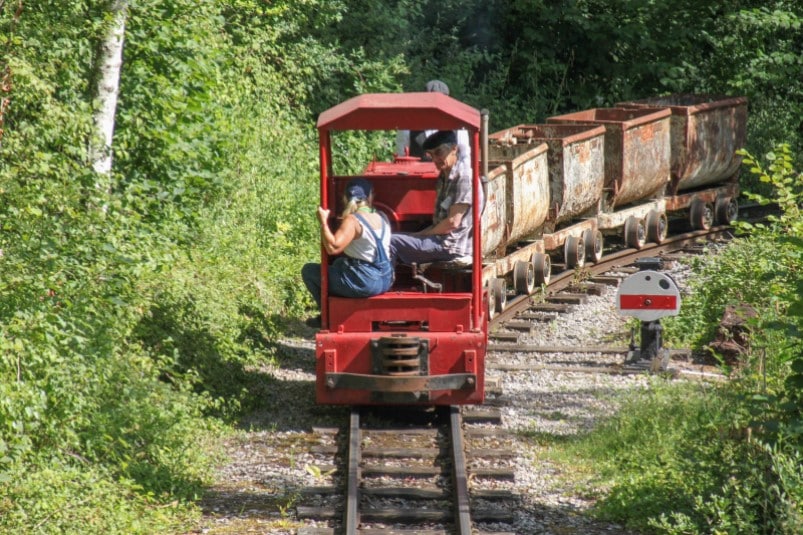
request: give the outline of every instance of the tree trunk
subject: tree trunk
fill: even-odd
[[[112,0],[110,6],[112,21],[107,34],[100,48],[97,71],[98,72],[96,93],[99,105],[94,117],[98,141],[91,144],[90,159],[94,169],[99,174],[97,187],[106,192],[111,192],[110,174],[112,165],[112,143],[121,68],[125,26],[127,16],[128,0]]]
[[[11,100],[10,95],[12,88],[12,73],[7,58],[4,58],[0,70],[3,74],[0,77],[0,146],[2,144],[4,117]],[[8,35],[9,37],[6,42],[5,53],[10,56],[12,43],[14,42],[13,35],[20,18],[23,8],[21,0],[19,0],[13,15],[12,21],[9,27]],[[5,7],[5,0],[0,0],[0,16],[3,16],[3,10]]]

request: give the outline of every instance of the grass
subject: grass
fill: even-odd
[[[779,469],[774,467],[794,466],[786,452],[770,451],[744,434],[738,414],[739,399],[736,390],[729,385],[710,385],[666,380],[656,377],[649,389],[623,393],[619,412],[591,432],[580,436],[551,436],[540,434],[534,437],[544,450],[542,456],[559,467],[564,487],[575,493],[596,500],[591,514],[602,520],[611,521],[647,533],[757,533],[762,522],[770,522],[779,527],[777,533],[792,533],[801,518],[800,503],[790,498],[800,486],[801,471]],[[759,505],[777,497],[784,505],[771,507]],[[778,493],[779,481],[789,489]]]

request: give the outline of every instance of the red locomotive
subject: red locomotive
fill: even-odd
[[[482,403],[484,396],[484,360],[487,343],[487,309],[483,297],[480,233],[475,231],[472,263],[460,270],[435,292],[416,280],[418,270],[406,270],[399,266],[393,288],[385,294],[363,299],[328,296],[326,273],[323,269],[322,300],[322,329],[316,336],[317,402],[328,404],[405,404],[444,405]],[[321,204],[324,208],[335,207],[347,182],[354,177],[336,174],[332,142],[334,132],[348,130],[468,130],[471,139],[474,198],[480,198],[479,144],[480,112],[439,92],[402,94],[369,94],[356,97],[322,113],[318,121],[321,169]],[[397,158],[393,163],[373,162],[359,175],[373,182],[376,207],[387,215],[395,231],[417,230],[431,223],[435,197],[434,185],[437,175],[435,164],[415,158]],[[473,211],[472,216],[475,230],[480,228],[479,213]],[[322,265],[328,263],[327,252],[323,251]]]
[[[319,118],[321,206],[334,209],[352,175],[337,173],[344,165],[336,160],[332,141],[344,131],[465,130],[470,135],[473,199],[485,198],[484,209],[470,211],[474,227],[473,258],[465,264],[438,263],[422,266],[397,266],[394,285],[389,292],[366,299],[328,296],[326,270],[322,269],[322,328],[316,335],[317,402],[324,404],[373,405],[434,405],[481,404],[484,399],[484,371],[489,319],[504,308],[509,291],[529,294],[549,279],[554,255],[569,269],[601,258],[604,234],[622,233],[626,245],[640,249],[646,241],[662,242],[668,230],[667,213],[686,212],[694,229],[736,219],[739,158],[734,151],[744,145],[746,126],[745,98],[676,95],[549,118],[545,125],[521,125],[487,135],[487,115],[440,92],[359,95],[322,113]],[[372,182],[375,194],[374,206],[385,213],[396,231],[416,231],[432,223],[437,173],[434,163],[407,156],[388,162],[372,162],[357,175]],[[322,249],[322,266],[331,261]]]

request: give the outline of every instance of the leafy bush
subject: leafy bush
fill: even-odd
[[[746,164],[752,166],[751,172],[758,176],[761,182],[771,185],[772,193],[769,197],[758,194],[747,194],[764,205],[774,201],[781,208],[780,216],[771,216],[767,225],[742,224],[742,228],[749,230],[754,239],[776,243],[780,249],[778,257],[781,262],[776,272],[785,275],[788,283],[777,288],[772,288],[774,310],[778,311],[778,317],[771,315],[756,326],[756,330],[760,333],[759,344],[769,348],[768,360],[779,365],[783,371],[777,375],[785,382],[777,397],[771,391],[767,400],[770,405],[760,417],[761,421],[773,430],[792,437],[799,445],[803,445],[803,397],[800,392],[803,385],[803,349],[798,342],[803,328],[803,236],[803,221],[800,216],[803,203],[803,173],[795,171],[789,145],[781,145],[767,155],[768,164],[766,170],[750,153],[744,153]],[[777,340],[774,344],[765,343],[768,338]]]
[[[741,151],[744,165],[749,166],[759,183],[771,185],[771,196],[745,192],[746,196],[765,204],[776,202],[781,208],[781,216],[769,216],[769,224],[751,224],[747,222],[735,222],[745,237],[735,240],[733,244],[715,257],[693,260],[693,268],[701,273],[692,283],[680,315],[667,321],[669,336],[677,339],[679,344],[690,344],[697,347],[713,339],[713,332],[722,316],[726,305],[748,303],[775,316],[774,311],[786,312],[792,304],[798,303],[802,283],[799,275],[803,261],[803,226],[800,215],[800,200],[803,195],[803,180],[793,167],[793,160],[788,145],[780,145],[777,150],[768,154],[769,174],[765,172],[755,158],[745,151]],[[755,281],[759,284],[742,284],[745,280]]]
[[[197,518],[197,511],[179,502],[169,502],[166,506],[144,493],[135,482],[106,473],[102,467],[73,459],[68,461],[44,457],[35,459],[30,463],[15,465],[9,474],[10,479],[3,487],[3,492],[0,496],[0,533],[39,533],[66,534],[99,533],[120,535],[180,532]]]
[[[193,499],[215,459],[206,449],[187,446],[204,442],[215,424],[203,415],[215,406],[210,397],[192,393],[198,379],[191,371],[167,378],[168,367],[157,352],[145,352],[132,335],[144,312],[153,307],[158,295],[149,292],[154,277],[173,263],[179,252],[176,242],[192,224],[205,190],[214,193],[214,185],[196,181],[192,165],[172,158],[204,160],[221,139],[196,129],[193,153],[177,140],[194,136],[185,127],[167,132],[153,115],[143,114],[149,120],[117,128],[123,149],[115,156],[124,170],[138,140],[147,141],[156,129],[165,146],[149,145],[148,161],[137,169],[148,168],[149,176],[119,181],[111,194],[99,189],[85,149],[93,135],[91,91],[93,48],[105,31],[104,2],[59,2],[61,8],[33,3],[16,19],[6,17],[17,5],[0,4],[2,35],[15,37],[3,43],[12,84],[4,88],[12,103],[5,111],[0,158],[0,281],[0,477],[3,488],[2,525],[11,531],[80,532],[80,516],[91,517],[82,506],[100,511],[99,532],[160,532],[156,526],[187,514],[183,507],[149,511],[152,503]],[[147,181],[171,192],[192,190],[192,195],[174,194],[167,203],[152,189],[138,197]],[[182,71],[189,81],[205,66],[184,56],[191,71]],[[183,32],[167,20],[162,31]],[[142,521],[125,511],[128,499]],[[142,61],[161,62],[159,54],[145,55]],[[132,53],[142,44],[130,38]],[[87,487],[95,480],[101,487],[97,492]],[[176,7],[178,3],[165,0],[162,7]],[[107,498],[115,492],[120,500]]]
[[[803,528],[803,510],[801,503],[803,484],[803,467],[800,453],[793,448],[780,449],[758,444],[743,446],[744,456],[719,469],[730,472],[730,476],[717,491],[708,496],[695,496],[691,514],[675,510],[650,519],[649,526],[656,532],[670,535],[720,533],[767,533],[789,535],[800,533]]]

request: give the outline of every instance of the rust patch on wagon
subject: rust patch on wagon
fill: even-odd
[[[487,188],[496,194],[496,208],[503,211],[495,216],[504,223],[505,232],[501,235],[497,234],[492,238],[483,235],[483,251],[501,251],[514,242],[527,236],[537,235],[547,217],[550,199],[547,157],[547,147],[544,143],[507,145],[493,144],[489,146],[489,166],[495,169]],[[484,223],[487,217],[483,214]]]
[[[598,125],[552,124],[523,124],[490,135],[489,139],[496,145],[530,145],[544,142],[548,147],[549,200],[549,212],[548,219],[551,227],[580,217],[596,209],[602,197],[605,179],[604,164],[604,142],[605,128]]]

